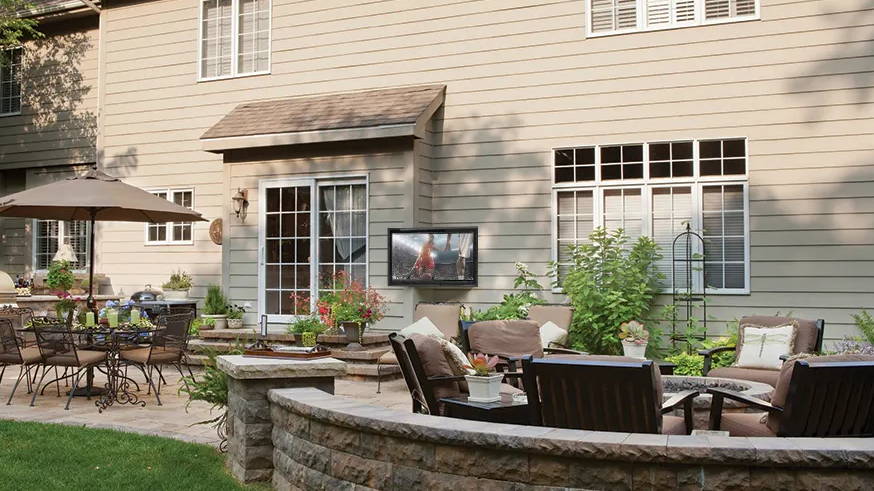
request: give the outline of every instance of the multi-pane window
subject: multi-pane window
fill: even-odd
[[[367,285],[367,184],[361,181],[311,180],[297,180],[293,182],[272,184],[263,189],[265,200],[263,242],[263,312],[275,319],[308,314],[320,291],[329,290],[333,285],[332,279],[342,270],[352,279]]]
[[[192,222],[170,222],[164,223],[146,224],[146,244],[188,244],[192,243]],[[157,196],[166,199],[186,208],[193,209],[193,190],[187,189],[182,190],[157,190],[151,192]]]
[[[34,270],[47,270],[51,263],[61,244],[69,244],[73,251],[75,258],[72,266],[76,269],[84,269],[88,266],[89,229],[86,221],[73,221],[41,220],[34,220]]]
[[[270,40],[271,4],[270,0],[201,0],[200,55],[199,74],[201,79],[210,79],[268,72],[270,60]]]
[[[14,48],[0,51],[0,115],[9,115],[20,114],[21,110],[21,99],[20,76],[22,48]]]
[[[739,21],[759,18],[759,0],[587,0],[588,13],[589,35],[599,35],[689,26],[730,21]]]
[[[664,257],[656,266],[665,276],[667,289],[705,286],[710,290],[730,293],[748,291],[749,264],[747,210],[747,151],[745,138],[693,140],[579,147],[556,149],[554,153],[554,173],[556,206],[555,257],[559,265],[559,274],[566,270],[570,261],[568,246],[584,242],[593,228],[623,229],[632,241],[643,235],[651,237],[660,247]],[[674,238],[688,227],[703,234],[706,250],[687,251],[691,254],[705,254],[705,266],[690,273],[683,264],[671,258],[686,258],[685,244],[680,243],[674,248]],[[692,277],[693,285],[686,284],[687,273]]]

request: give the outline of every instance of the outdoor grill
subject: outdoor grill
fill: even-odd
[[[134,305],[147,312],[149,317],[153,319],[162,314],[177,313],[193,310],[195,315],[197,314],[197,305],[196,300],[191,299],[171,300],[164,299],[161,291],[151,289],[149,284],[146,288],[131,295],[130,300],[134,302]]]

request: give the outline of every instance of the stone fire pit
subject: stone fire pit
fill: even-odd
[[[716,387],[739,392],[748,396],[770,402],[770,397],[773,390],[771,386],[763,383],[745,380],[713,377],[681,376],[662,376],[664,392],[663,400],[667,400],[677,393],[686,390],[697,390],[703,393],[695,398],[693,405],[694,429],[708,429],[711,400],[712,396],[704,393],[707,387]],[[762,412],[732,400],[725,399],[723,411],[730,412]],[[672,413],[678,416],[682,416],[682,407]]]

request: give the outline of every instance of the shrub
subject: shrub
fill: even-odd
[[[67,292],[72,288],[76,278],[72,272],[70,262],[66,261],[53,261],[49,267],[46,279],[46,285],[53,290],[60,292]]]
[[[161,288],[172,290],[189,290],[192,286],[192,276],[186,272],[180,269],[179,271],[171,274],[169,281],[163,284]]]
[[[695,376],[701,376],[703,372],[704,356],[682,352],[666,358],[666,361],[676,364],[674,371],[674,375]]]
[[[862,333],[866,341],[870,344],[874,344],[874,319],[868,312],[863,310],[858,314],[852,316],[856,325]]]
[[[544,304],[545,301],[537,297],[537,292],[543,288],[529,270],[527,265],[516,261],[515,265],[517,276],[514,281],[514,288],[521,291],[504,295],[501,303],[493,306],[484,311],[477,311],[472,313],[471,320],[476,321],[524,319],[528,317],[528,309],[533,305]]]
[[[619,336],[619,327],[622,323],[643,318],[652,309],[654,297],[658,293],[662,276],[655,268],[656,261],[661,258],[658,245],[648,237],[640,237],[631,247],[627,247],[628,237],[622,230],[608,231],[603,228],[596,228],[589,237],[589,243],[570,246],[571,266],[559,283],[575,310],[574,320],[569,333],[570,343],[576,348],[596,354],[618,354],[622,352]]]
[[[223,315],[227,313],[227,300],[219,286],[215,285],[211,285],[208,289],[204,304],[203,313],[207,315]]]

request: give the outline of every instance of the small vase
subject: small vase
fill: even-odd
[[[483,403],[496,402],[500,400],[500,392],[501,382],[503,378],[503,374],[496,374],[487,376],[464,375],[468,385],[469,393],[468,400],[471,402],[479,402]]]
[[[623,341],[622,343],[624,354],[627,357],[642,359],[645,359],[645,355],[647,343],[641,344],[636,343]]]
[[[364,350],[362,343],[363,333],[365,328],[364,324],[356,322],[342,322],[341,325],[343,327],[348,343],[344,349],[348,351],[360,351]]]
[[[301,345],[304,347],[312,347],[316,346],[317,338],[317,334],[314,332],[304,332],[300,334]]]

